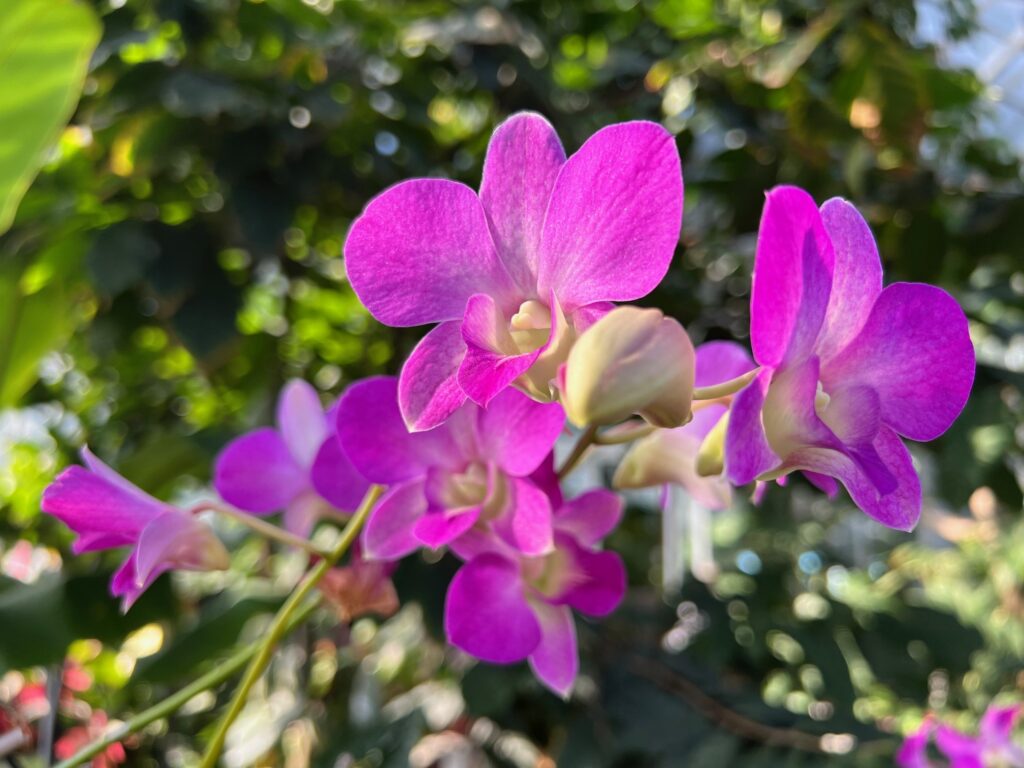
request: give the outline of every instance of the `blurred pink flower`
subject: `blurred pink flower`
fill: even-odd
[[[229,443],[218,456],[214,472],[214,486],[223,499],[238,508],[260,516],[283,510],[284,527],[299,536],[308,536],[318,518],[327,510],[351,511],[357,507],[369,484],[353,467],[338,443],[334,430],[333,411],[325,413],[316,390],[303,380],[292,380],[282,389],[277,405],[277,428],[260,428],[239,437]]]
[[[171,569],[206,571],[228,568],[228,553],[209,527],[187,512],[153,498],[99,460],[86,447],[81,451],[85,465],[66,468],[47,488],[42,497],[42,510],[60,519],[79,536],[71,547],[76,554],[125,546],[133,547],[129,557],[115,574],[111,583],[111,593],[122,598],[123,609],[127,610],[158,576]]]

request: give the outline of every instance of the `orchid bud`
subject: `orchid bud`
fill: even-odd
[[[562,393],[563,406],[569,419],[578,426],[616,424],[634,414],[639,414],[654,426],[670,428],[680,426],[688,421],[694,384],[695,352],[686,332],[676,320],[666,317],[658,310],[625,306],[612,310],[582,334],[570,352],[564,373]]]
[[[724,470],[725,440],[729,418],[727,412],[715,425],[703,440],[698,451],[696,461],[696,472],[702,477],[710,477],[722,474]]]

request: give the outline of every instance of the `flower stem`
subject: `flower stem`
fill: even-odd
[[[306,539],[295,535],[279,527],[269,523],[251,514],[223,505],[212,502],[204,502],[192,508],[192,512],[211,511],[227,516],[265,537],[308,552],[321,557],[325,556],[325,551]]]
[[[652,434],[658,428],[650,424],[642,423],[632,428],[619,430],[608,433],[595,435],[594,444],[599,445],[616,445],[623,444],[635,441]]]
[[[572,471],[584,456],[590,446],[594,443],[598,433],[598,427],[595,425],[591,425],[584,430],[577,441],[572,451],[558,471],[556,476],[561,480]]]
[[[308,595],[351,546],[384,488],[374,484],[366,493],[359,508],[346,525],[337,544],[312,567],[278,612],[269,630],[257,650],[232,698],[227,711],[220,721],[200,764],[200,768],[213,768],[222,752],[229,729],[244,707],[250,691],[270,663],[278,641],[284,636],[293,616]]]
[[[244,667],[247,662],[256,654],[257,646],[247,644],[206,673],[175,693],[120,725],[108,731],[106,735],[88,745],[71,757],[57,764],[54,768],[73,768],[87,762],[113,745],[156,721],[169,716],[197,695],[222,683]],[[320,600],[312,600],[296,612],[287,626],[285,632],[291,631],[306,621],[318,605]]]
[[[761,369],[756,368],[738,377],[718,384],[705,387],[698,387],[693,390],[693,401],[712,400],[735,394],[748,385],[757,375]]]

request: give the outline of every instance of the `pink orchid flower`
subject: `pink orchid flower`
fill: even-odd
[[[728,405],[714,400],[711,404],[695,403],[692,421],[682,427],[658,430],[636,442],[619,466],[614,479],[617,488],[634,488],[670,484],[680,485],[700,504],[710,510],[725,509],[731,504],[732,488],[722,475],[703,476],[698,471],[698,455],[705,440],[727,415]],[[724,383],[751,371],[755,366],[746,350],[737,343],[725,341],[711,341],[697,347],[695,386],[704,387]]]
[[[733,401],[726,439],[726,472],[736,485],[778,477],[802,469],[814,483],[832,496],[841,481],[860,509],[889,527],[912,530],[921,512],[921,488],[908,451],[899,436],[926,442],[939,436],[951,425],[966,403],[974,377],[974,356],[964,312],[944,290],[923,284],[897,283],[883,289],[881,264],[870,229],[855,208],[841,199],[831,199],[819,209],[807,193],[795,187],[778,187],[768,194],[758,238],[751,306],[751,335],[754,357],[763,370]]]
[[[1012,734],[1017,720],[1024,708],[1021,704],[1003,707],[990,706],[981,719],[978,736],[971,737],[945,725],[937,726],[935,732],[936,743],[941,752],[950,760],[950,768],[988,768],[995,765],[1004,768],[1024,768],[1024,750],[1012,740]]]
[[[896,764],[900,768],[932,768],[932,763],[928,757],[928,746],[935,726],[931,716],[927,716],[917,730],[908,735],[895,756]]]
[[[99,460],[86,447],[81,451],[85,467],[73,466],[62,472],[44,492],[41,505],[42,510],[58,518],[79,535],[72,548],[76,554],[125,546],[133,546],[131,554],[114,576],[111,585],[111,594],[121,597],[124,611],[128,609],[159,575],[173,569],[201,571],[226,569],[229,563],[228,553],[209,527],[189,513],[153,498]]]
[[[605,616],[617,608],[626,590],[626,573],[618,554],[596,550],[600,542],[617,524],[622,514],[622,502],[614,493],[596,489],[561,506],[554,514],[554,550],[541,556],[526,556],[498,540],[476,537],[472,545],[456,552],[473,557],[457,572],[448,590],[445,608],[445,630],[451,643],[469,654],[491,663],[512,663],[526,659],[540,681],[562,697],[568,696],[578,673],[578,656],[573,609],[591,616]]]
[[[538,555],[552,548],[551,506],[547,496],[527,478],[550,452],[564,424],[564,413],[558,404],[539,404],[513,389],[500,394],[484,409],[467,402],[443,425],[427,432],[408,433],[397,404],[398,381],[392,377],[373,377],[354,384],[340,400],[337,413],[337,427],[342,446],[358,470],[371,481],[391,486],[372,513],[363,531],[363,550],[371,559],[397,559],[422,546],[437,548],[450,543],[477,526],[525,552]]]
[[[277,428],[259,428],[231,441],[218,456],[214,472],[214,486],[223,499],[238,508],[256,515],[268,515],[283,509],[283,527],[300,536],[307,537],[318,519],[326,514],[355,510],[370,484],[352,465],[341,449],[334,432],[333,412],[325,413],[316,390],[303,380],[292,380],[282,389],[277,405]]]
[[[610,302],[635,300],[649,293],[665,276],[678,240],[682,216],[683,188],[679,156],[673,137],[659,125],[647,122],[618,123],[598,131],[568,160],[553,127],[537,113],[519,113],[496,128],[488,147],[479,195],[465,185],[442,179],[412,179],[390,188],[371,201],[350,230],[344,250],[348,276],[361,301],[381,323],[400,327],[439,323],[415,349],[402,370],[398,396],[402,415],[412,431],[426,430],[444,422],[468,398],[482,407],[511,384],[543,402],[552,399],[551,384],[575,337],[611,308]]]

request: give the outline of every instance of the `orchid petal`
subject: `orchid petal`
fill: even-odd
[[[449,321],[440,324],[429,332],[416,346],[402,367],[398,388],[398,400],[402,416],[409,431],[417,432],[431,429],[445,422],[466,400],[466,395],[458,382],[458,370],[467,352],[459,321]]]
[[[432,549],[437,549],[450,543],[462,535],[472,527],[480,517],[481,511],[479,507],[454,510],[445,510],[429,511],[417,520],[413,527],[413,535],[421,542]]]
[[[951,767],[962,768],[986,768],[982,756],[985,747],[978,739],[970,737],[942,723],[935,728],[935,742],[941,752],[951,760]]]
[[[362,534],[361,540],[363,552],[367,558],[378,560],[396,560],[418,549],[422,544],[413,533],[414,526],[427,512],[427,504],[422,480],[415,480],[390,487],[370,514]]]
[[[550,500],[544,492],[528,480],[520,478],[507,478],[511,495],[511,508],[492,523],[496,531],[506,543],[525,555],[532,556],[541,555],[551,551],[553,544],[552,510]]]
[[[817,353],[824,361],[840,350],[855,337],[869,316],[873,305],[882,289],[882,268],[875,240],[868,225],[854,206],[839,197],[824,202],[820,210],[823,224],[833,245],[835,264],[831,292],[823,328],[817,347]]]
[[[751,338],[755,359],[762,365],[776,366],[788,359],[798,361],[811,353],[824,319],[829,300],[835,258],[832,245],[826,233],[819,211],[812,198],[800,188],[781,186],[768,193],[759,229],[753,278],[751,306]]]
[[[603,301],[589,304],[579,307],[573,311],[569,317],[569,320],[573,329],[577,335],[581,334],[604,316],[614,309],[616,305],[610,302]]]
[[[578,673],[579,664],[575,623],[571,610],[568,606],[553,606],[541,603],[534,603],[533,608],[540,627],[541,639],[535,650],[529,655],[529,663],[537,678],[550,689],[563,698],[568,698]]]
[[[704,387],[722,383],[736,378],[752,370],[755,365],[749,354],[743,346],[734,342],[726,341],[711,341],[699,345],[695,351],[695,386]]]
[[[839,489],[839,484],[834,478],[818,473],[811,471],[804,471],[803,474],[810,483],[823,492],[832,500],[837,496]]]
[[[594,489],[570,500],[558,509],[555,515],[554,524],[558,531],[568,534],[585,547],[593,547],[614,530],[622,518],[624,505],[621,497],[612,491],[601,489]]]
[[[464,185],[443,179],[413,179],[393,186],[372,200],[350,229],[345,246],[345,261],[352,288],[375,318],[387,325],[404,327],[460,318],[471,294],[485,292],[508,302],[515,291],[513,283],[494,246],[483,209],[475,193]]]
[[[280,434],[271,428],[260,428],[233,440],[218,455],[214,469],[214,486],[223,499],[234,506],[257,515],[270,514],[283,508],[296,496],[308,487],[308,475],[296,462]]]
[[[146,494],[134,486],[126,488],[127,480],[114,484],[106,478],[79,466],[73,466],[64,470],[46,489],[42,498],[41,507],[43,511],[58,518],[81,537],[74,547],[77,553],[132,543],[148,523],[171,508]]]
[[[288,503],[284,510],[282,517],[282,523],[284,528],[291,533],[302,538],[308,538],[320,518],[324,516],[328,506],[318,494],[310,492],[306,492],[301,494]]]
[[[488,407],[480,412],[478,419],[481,455],[496,464],[509,474],[520,477],[532,473],[550,453],[564,427],[565,419],[562,407],[556,403],[538,403],[515,389],[508,389],[493,399]]]
[[[353,511],[358,507],[369,486],[369,482],[355,467],[342,449],[340,442],[335,435],[331,435],[322,444],[313,463],[310,474],[312,485],[318,494],[337,509],[344,511]]]
[[[517,564],[495,554],[484,554],[463,566],[454,577],[448,589],[445,608],[445,630],[450,642],[467,653],[492,663],[509,663],[524,659],[536,650],[541,640],[540,626],[523,593],[524,588]]]
[[[559,480],[555,467],[554,452],[552,451],[543,459],[535,470],[529,475],[529,479],[539,488],[545,492],[551,500],[552,508],[557,509],[563,505],[563,497]]]
[[[626,589],[626,573],[622,559],[615,552],[601,551],[597,552],[581,547],[570,538],[559,536],[557,540],[558,549],[566,552],[570,559],[566,590],[551,600],[555,603],[566,604],[585,614],[593,616],[604,616],[612,612],[622,600]]]
[[[391,484],[423,475],[428,467],[450,460],[457,448],[447,425],[429,431],[410,434],[400,413],[398,403],[398,381],[393,377],[378,376],[362,380],[350,386],[339,401],[337,415],[337,432],[343,450],[357,470],[371,482]]]
[[[169,565],[163,565],[151,573],[140,585],[137,581],[135,565],[136,553],[134,550],[113,575],[110,585],[110,591],[113,596],[122,598],[121,608],[122,612],[127,612],[138,599],[158,577],[169,569]]]
[[[927,719],[918,730],[907,736],[897,753],[895,757],[897,765],[901,768],[931,768],[931,763],[927,755],[928,745],[933,727],[931,720]]]
[[[318,393],[309,383],[299,379],[293,379],[286,384],[282,390],[277,403],[277,422],[280,433],[293,458],[300,467],[307,469],[311,466],[321,446],[329,434],[329,426]]]
[[[979,729],[979,735],[986,743],[994,745],[1012,745],[1011,736],[1016,723],[1024,709],[1024,704],[1015,704],[1007,706],[998,706],[990,705],[982,717]]]
[[[862,463],[839,451],[827,448],[809,447],[798,450],[786,458],[787,469],[807,470],[837,478],[846,487],[855,503],[870,516],[887,526],[901,530],[912,530],[916,524],[921,512],[921,486],[909,453],[897,434],[883,425],[871,444],[878,460],[895,483],[895,489],[888,493],[880,493],[874,479],[865,472]]]
[[[934,440],[947,429],[961,412],[969,396],[975,372],[975,357],[964,313],[953,297],[939,288],[922,284],[896,283],[882,291],[860,333],[844,350],[823,366],[822,379],[826,389],[863,385],[873,388],[880,397],[882,421],[906,437],[922,441]]]
[[[135,553],[135,580],[138,587],[151,581],[152,575],[171,568],[198,571],[227,569],[230,558],[224,546],[206,524],[189,514],[179,510],[172,510],[161,515],[148,524],[141,533]]]
[[[471,297],[467,305],[461,331],[466,351],[458,372],[458,382],[464,393],[479,406],[485,406],[498,394],[529,369],[543,351],[543,347],[524,353],[518,351],[508,329],[505,318],[492,297],[484,294],[478,294]]]
[[[557,135],[548,121],[538,113],[522,112],[512,116],[497,128],[490,139],[484,164],[480,196],[499,255],[521,290],[528,293],[535,287],[539,247],[544,217],[558,173],[565,160],[565,154]]]
[[[735,485],[744,485],[754,481],[757,477],[779,465],[782,461],[774,452],[768,442],[761,419],[761,412],[771,380],[771,370],[761,371],[750,384],[736,395],[732,403],[726,435],[725,450],[725,474]]]
[[[543,229],[538,270],[538,294],[545,297],[553,288],[567,314],[580,307],[599,301],[628,301],[642,297],[655,288],[667,272],[678,240],[682,217],[683,187],[679,156],[674,137],[658,124],[647,122],[629,122],[606,127],[593,135],[563,166],[554,186]]]

